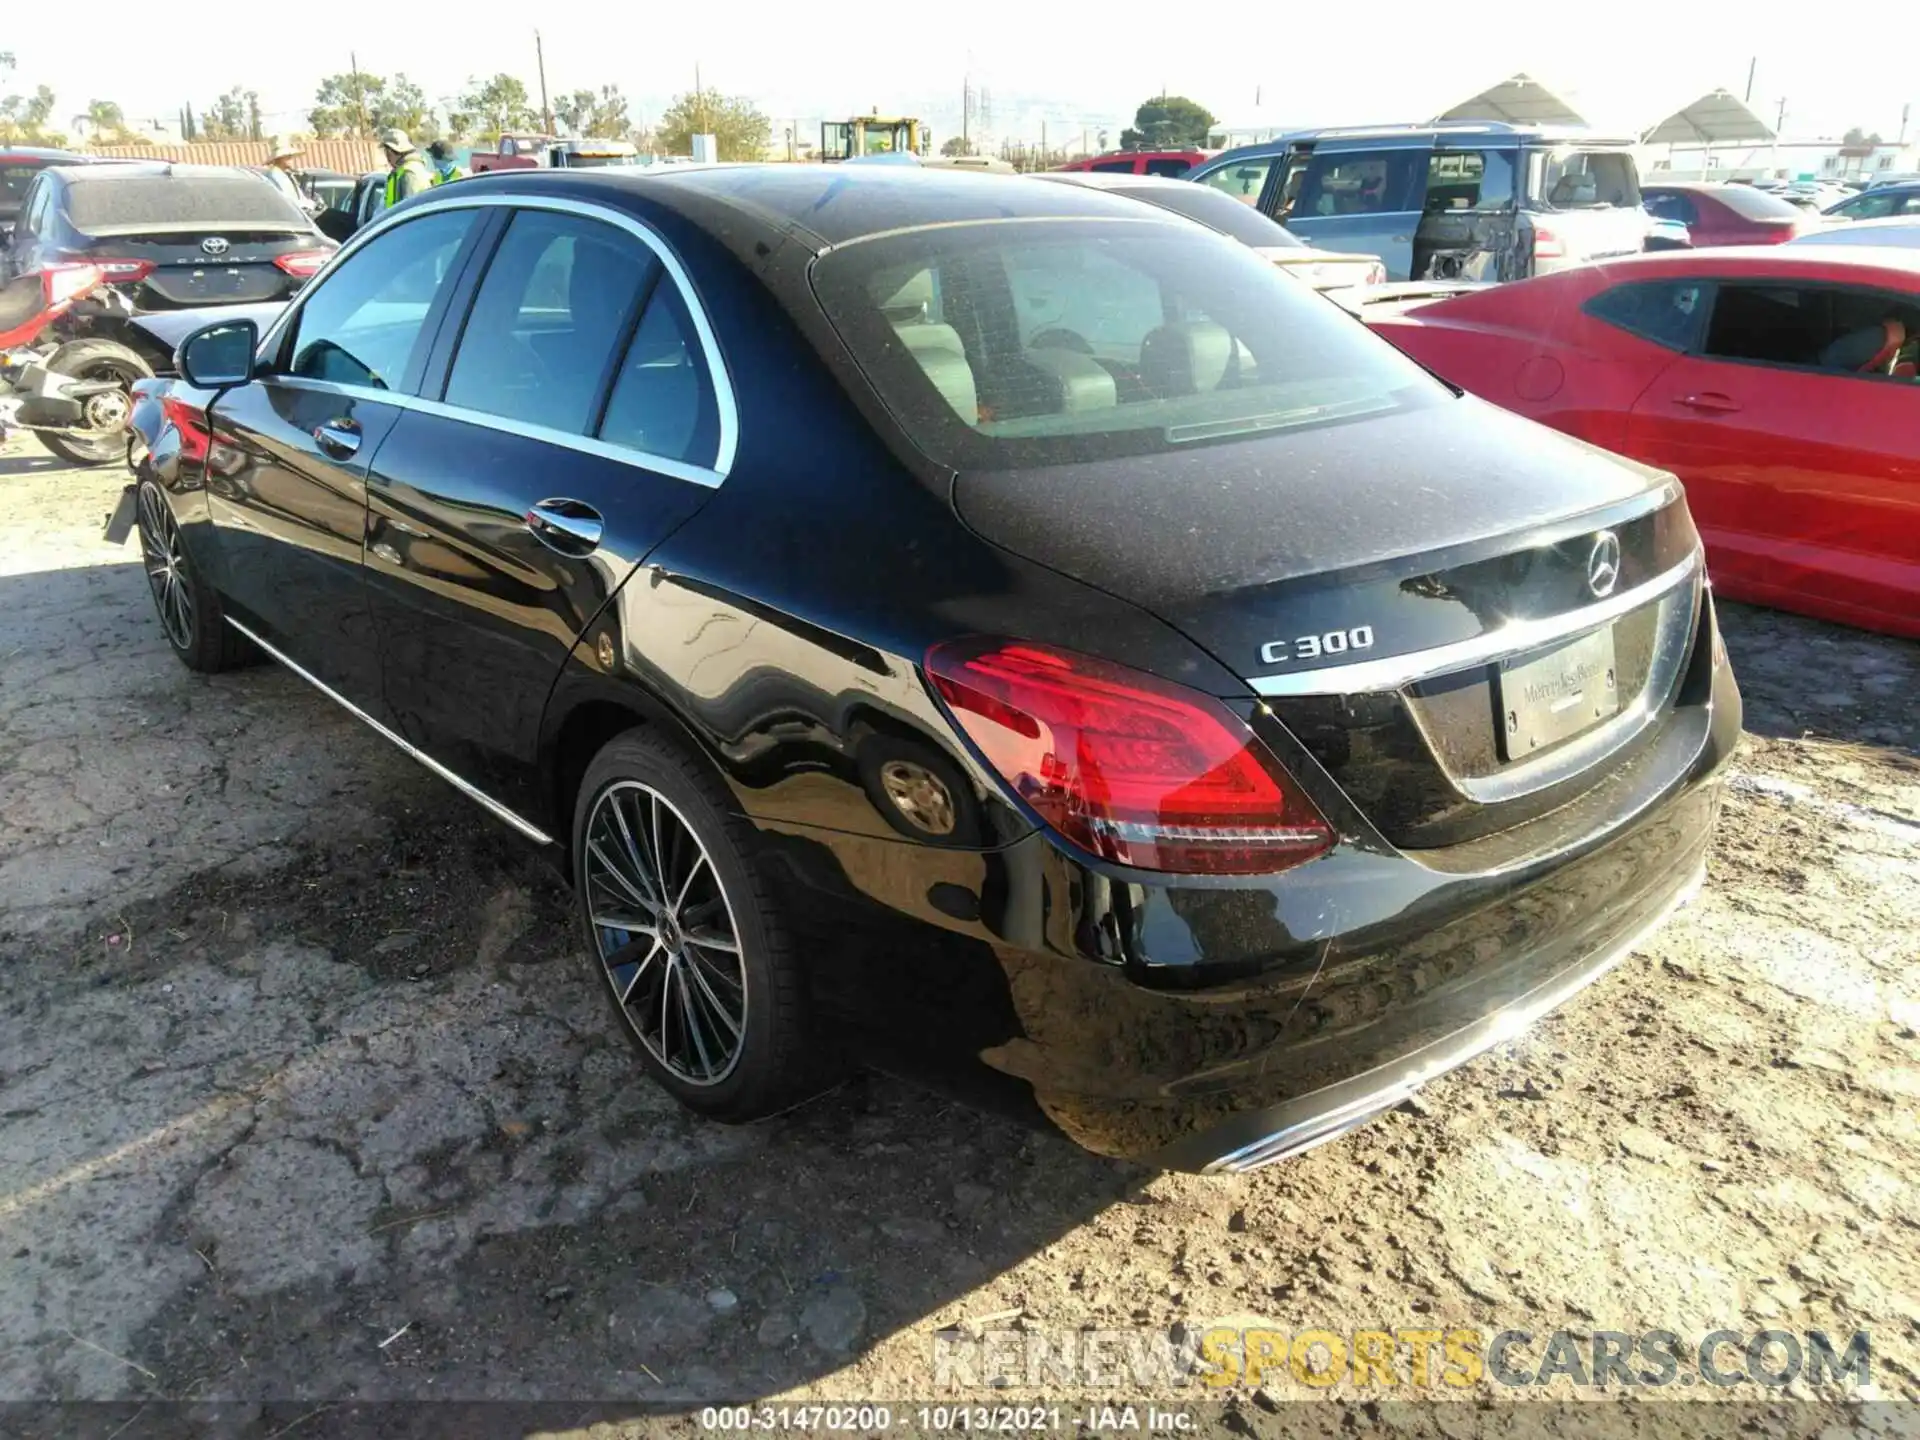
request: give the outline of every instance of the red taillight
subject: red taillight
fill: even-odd
[[[99,270],[106,284],[134,283],[143,280],[154,271],[155,263],[151,261],[132,259],[92,259],[87,262]]]
[[[309,278],[319,272],[331,257],[332,251],[312,250],[287,253],[275,257],[274,264],[288,274],[298,278]]]
[[[1566,253],[1564,242],[1553,231],[1536,221],[1534,225],[1533,255],[1536,260],[1545,259],[1560,259],[1565,257]]]
[[[1029,643],[986,641],[938,645],[927,654],[926,670],[936,692],[990,765],[1043,819],[1073,843],[1103,859],[1144,869],[1214,874],[1266,874],[1299,864],[1330,849],[1335,839],[1326,820],[1238,717],[1208,696],[1099,659]]]
[[[48,309],[80,298],[103,283],[104,276],[99,266],[83,263],[56,263],[46,267],[42,273],[44,304]]]

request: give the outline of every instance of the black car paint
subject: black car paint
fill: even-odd
[[[1182,455],[1196,473],[1058,475],[1080,519],[1045,530],[1018,487],[940,472],[899,434],[810,301],[805,269],[818,248],[899,222],[903,203],[922,218],[994,218],[1020,206],[1096,215],[1127,203],[1051,186],[1018,201],[987,177],[901,183],[742,170],[653,178],[516,173],[479,182],[496,194],[589,201],[643,221],[677,254],[711,324],[738,408],[738,455],[716,488],[566,452],[536,467],[530,440],[416,407],[367,423],[359,457],[283,481],[306,411],[276,413],[286,451],[270,455],[259,397],[148,389],[136,411],[141,474],[165,487],[197,560],[277,647],[544,836],[567,835],[573,788],[598,744],[635,722],[659,725],[713,765],[760,836],[760,863],[824,943],[812,952],[817,993],[863,1052],[1045,1121],[1097,1152],[1197,1167],[1376,1076],[1418,1075],[1430,1048],[1612,963],[1697,877],[1741,711],[1706,594],[1692,592],[1687,659],[1672,712],[1624,758],[1543,814],[1428,850],[1396,848],[1340,784],[1338,747],[1289,728],[1247,685],[1256,644],[1354,603],[1416,647],[1570,604],[1553,542],[1601,523],[1620,502],[1661,498],[1662,481],[1460,399],[1393,444],[1387,426],[1359,424]],[[930,644],[972,633],[1007,634],[1099,655],[1232,701],[1318,802],[1342,838],[1326,856],[1278,877],[1226,880],[1148,873],[1097,862],[1056,837],[989,775],[931,697],[917,667]],[[874,757],[907,752],[951,777],[965,813],[951,845],[910,838],[870,781]],[[530,502],[593,489],[609,525],[593,558],[570,561],[538,546],[520,524]],[[1642,576],[1691,541],[1682,505],[1624,531],[1624,562]],[[1201,466],[1230,496],[1191,542]],[[1327,487],[1260,487],[1254,474],[1328,476]],[[211,441],[181,436],[178,422],[212,403]],[[367,569],[354,595],[354,514]]]

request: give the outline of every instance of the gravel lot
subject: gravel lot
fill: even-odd
[[[774,1122],[737,1130],[692,1123],[643,1080],[607,1019],[554,878],[504,830],[297,681],[271,667],[205,681],[175,664],[153,619],[135,554],[97,541],[120,476],[62,469],[28,440],[0,449],[0,1389],[0,1399],[590,1399],[688,1404],[720,1397],[930,1398],[933,1332],[986,1315],[1042,1333],[1262,1317],[1282,1329],[1397,1327],[1872,1331],[1877,1393],[1920,1400],[1920,647],[1767,612],[1724,607],[1750,723],[1705,893],[1624,966],[1532,1032],[1351,1137],[1249,1178],[1207,1180],[1122,1169],[884,1078],[860,1081]],[[1796,1384],[1795,1419],[1864,1417]],[[1307,1389],[1288,1379],[1236,1400],[1252,1416]]]

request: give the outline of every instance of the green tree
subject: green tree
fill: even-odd
[[[147,138],[127,123],[122,106],[114,102],[95,99],[89,102],[85,113],[74,117],[75,130],[83,129],[94,143],[108,145],[143,143]]]
[[[199,128],[204,139],[211,141],[229,141],[261,138],[255,132],[259,114],[257,93],[240,86],[235,86],[202,111]]]
[[[554,108],[557,119],[573,136],[616,139],[625,138],[632,129],[628,101],[617,86],[605,85],[597,92],[582,89],[555,100]]]
[[[376,133],[396,127],[406,132],[411,141],[424,142],[437,137],[439,130],[431,108],[421,88],[402,73],[396,73],[390,80],[385,82],[370,111]]]
[[[1144,102],[1137,108],[1134,126],[1122,131],[1121,146],[1127,149],[1165,149],[1194,148],[1204,145],[1216,118],[1202,106],[1185,96],[1162,96]]]
[[[947,157],[971,156],[979,153],[977,146],[967,137],[956,135],[948,138],[940,147],[940,154]]]
[[[694,134],[710,133],[716,137],[720,160],[758,160],[764,158],[771,136],[771,122],[748,98],[723,96],[713,88],[678,96],[660,118],[655,128],[655,143],[669,154],[689,154]]]
[[[55,108],[56,96],[48,86],[40,85],[32,95],[10,94],[0,99],[0,140],[24,143],[55,145],[65,143],[65,134],[50,127],[48,122]]]
[[[494,138],[502,133],[535,128],[539,122],[531,107],[525,86],[517,77],[504,73],[500,73],[483,82],[469,78],[469,89],[459,97],[456,108],[461,118],[466,121],[465,132],[483,138]]]
[[[361,72],[347,72],[325,77],[317,89],[315,103],[308,115],[308,122],[317,138],[345,138],[372,139],[375,134],[374,118],[386,88],[386,82],[380,77]]]

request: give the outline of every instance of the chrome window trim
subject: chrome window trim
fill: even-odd
[[[717,488],[726,477],[718,471],[576,434],[397,392],[278,374],[265,378],[267,382],[288,388],[389,405],[399,409],[454,420],[572,450],[710,488]]]
[[[417,206],[401,205],[353,235],[265,331],[255,359],[272,356],[309,296],[362,247],[398,225],[448,209],[510,208],[554,211],[599,221],[626,232],[651,250],[677,288],[693,324],[708,367],[718,414],[718,441],[713,465],[701,466],[539,426],[525,425],[476,411],[388,391],[343,386],[333,387],[342,393],[468,421],[509,433],[524,434],[714,487],[728,476],[737,453],[739,420],[732,380],[696,288],[667,242],[639,220],[615,208],[570,198],[509,192],[497,194],[446,194]],[[299,376],[266,376],[281,383],[321,384]]]
[[[1590,606],[1551,617],[1513,621],[1477,637],[1402,655],[1338,666],[1268,675],[1250,679],[1250,687],[1259,695],[1271,698],[1389,692],[1419,681],[1544,646],[1608,622],[1661,597],[1693,578],[1702,560],[1697,549],[1677,565],[1651,579]]]
[[[339,705],[428,769],[523,835],[539,844],[553,844],[553,838],[489,796],[347,699],[237,620],[228,615],[225,622],[277,662]]]

